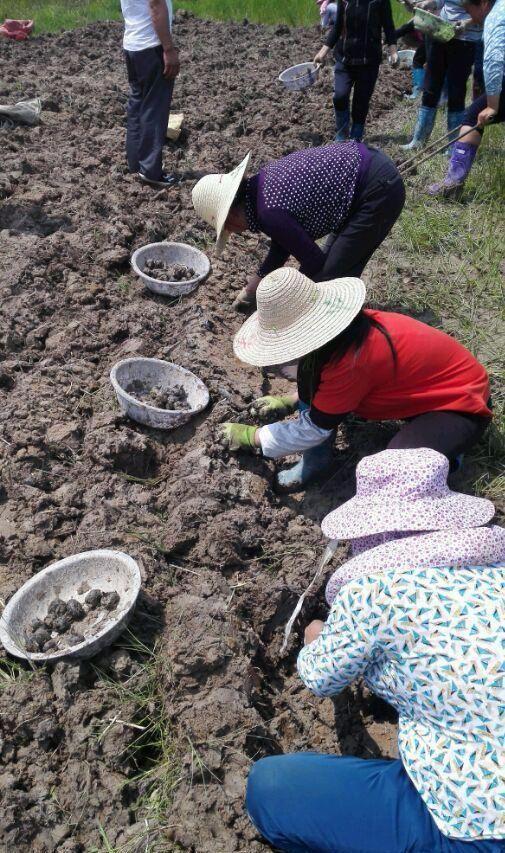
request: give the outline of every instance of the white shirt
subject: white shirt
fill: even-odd
[[[160,40],[156,34],[152,21],[149,4],[149,0],[121,0],[121,8],[125,23],[123,46],[124,50],[135,52],[158,46],[160,44]],[[169,18],[170,29],[172,29],[172,19],[173,15],[172,4],[172,0],[166,0]]]

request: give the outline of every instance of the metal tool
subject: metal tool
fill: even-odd
[[[417,167],[445,149],[449,144],[453,144],[466,137],[469,133],[478,129],[478,124],[472,127],[464,133],[451,140],[448,138],[456,131],[461,131],[462,124],[460,126],[449,131],[441,137],[422,149],[419,153],[409,160],[405,161],[398,166],[398,171],[403,177],[413,169]],[[420,154],[424,155],[418,160]]]

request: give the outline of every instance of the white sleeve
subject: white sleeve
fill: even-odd
[[[332,434],[333,430],[320,428],[313,423],[308,410],[299,413],[296,420],[275,423],[261,427],[258,432],[261,448],[264,456],[274,459],[294,453],[300,452],[316,446],[322,443]]]

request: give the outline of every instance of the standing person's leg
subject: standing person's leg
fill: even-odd
[[[406,772],[400,760],[363,759],[313,753],[300,753],[267,757],[253,764],[248,779],[246,805],[249,816],[260,834],[276,849],[292,853],[398,853],[499,853],[501,841],[458,841],[442,835]]]
[[[465,112],[461,134],[465,134],[461,140],[454,144],[447,173],[443,181],[437,182],[428,186],[427,191],[429,195],[442,195],[446,197],[457,197],[461,194],[466,179],[471,169],[479,146],[482,140],[484,129],[471,130],[477,123],[479,114],[487,105],[487,97],[485,93],[475,100]],[[501,123],[505,121],[505,77],[501,95],[498,111],[493,123]]]
[[[427,42],[427,59],[423,89],[422,104],[418,111],[417,121],[412,140],[406,145],[400,146],[405,150],[411,150],[421,146],[427,142],[432,132],[435,123],[436,111],[443,85],[446,71],[446,44],[430,39]]]
[[[442,411],[423,414],[416,417],[404,424],[389,443],[387,448],[394,449],[408,449],[425,447],[438,451],[447,457],[451,463],[455,463],[458,456],[470,450],[483,436],[490,423],[488,418],[452,411]]]
[[[164,78],[163,50],[161,46],[137,52],[136,63],[142,88],[142,103],[140,117],[139,172],[149,180],[156,181],[161,180],[163,174],[162,159],[174,85],[174,81]]]
[[[369,64],[353,68],[354,84],[352,104],[352,123],[350,137],[359,141],[363,138],[364,128],[369,108],[370,101],[373,94],[379,71],[379,64]]]
[[[348,138],[350,114],[349,109],[350,94],[352,85],[352,78],[348,68],[338,59],[335,64],[334,73],[334,90],[333,101],[335,114],[336,130],[335,141],[344,141]]]
[[[127,161],[130,172],[135,173],[139,171],[140,118],[140,114],[142,103],[142,88],[136,72],[135,61],[136,52],[130,52],[124,51],[125,61],[130,89],[130,93],[127,106],[127,121],[126,144]]]
[[[321,273],[315,278],[318,282],[346,276],[360,276],[371,256],[388,235],[403,209],[405,198],[405,189],[403,181],[394,163],[382,151],[373,151],[372,158],[365,181],[353,205],[348,220],[327,249],[327,257]]]
[[[447,73],[448,97],[447,130],[452,132],[451,141],[457,136],[456,129],[463,123],[465,111],[465,101],[467,85],[471,72],[475,56],[475,42],[453,39],[447,45]]]
[[[426,60],[426,49],[424,40],[416,49],[413,60],[412,71],[412,93],[403,96],[410,100],[416,99],[422,92],[424,84],[425,72],[424,67]]]

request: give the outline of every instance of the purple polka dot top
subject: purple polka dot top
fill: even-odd
[[[338,231],[348,216],[365,163],[369,163],[369,152],[362,144],[353,141],[343,144],[337,143],[295,152],[263,167],[258,174],[249,179],[246,197],[246,213],[250,230],[262,231],[272,238],[271,250],[259,271],[262,276],[281,265],[292,255],[300,261],[302,272],[308,275],[317,273],[324,263],[324,254],[314,241],[330,233]]]

